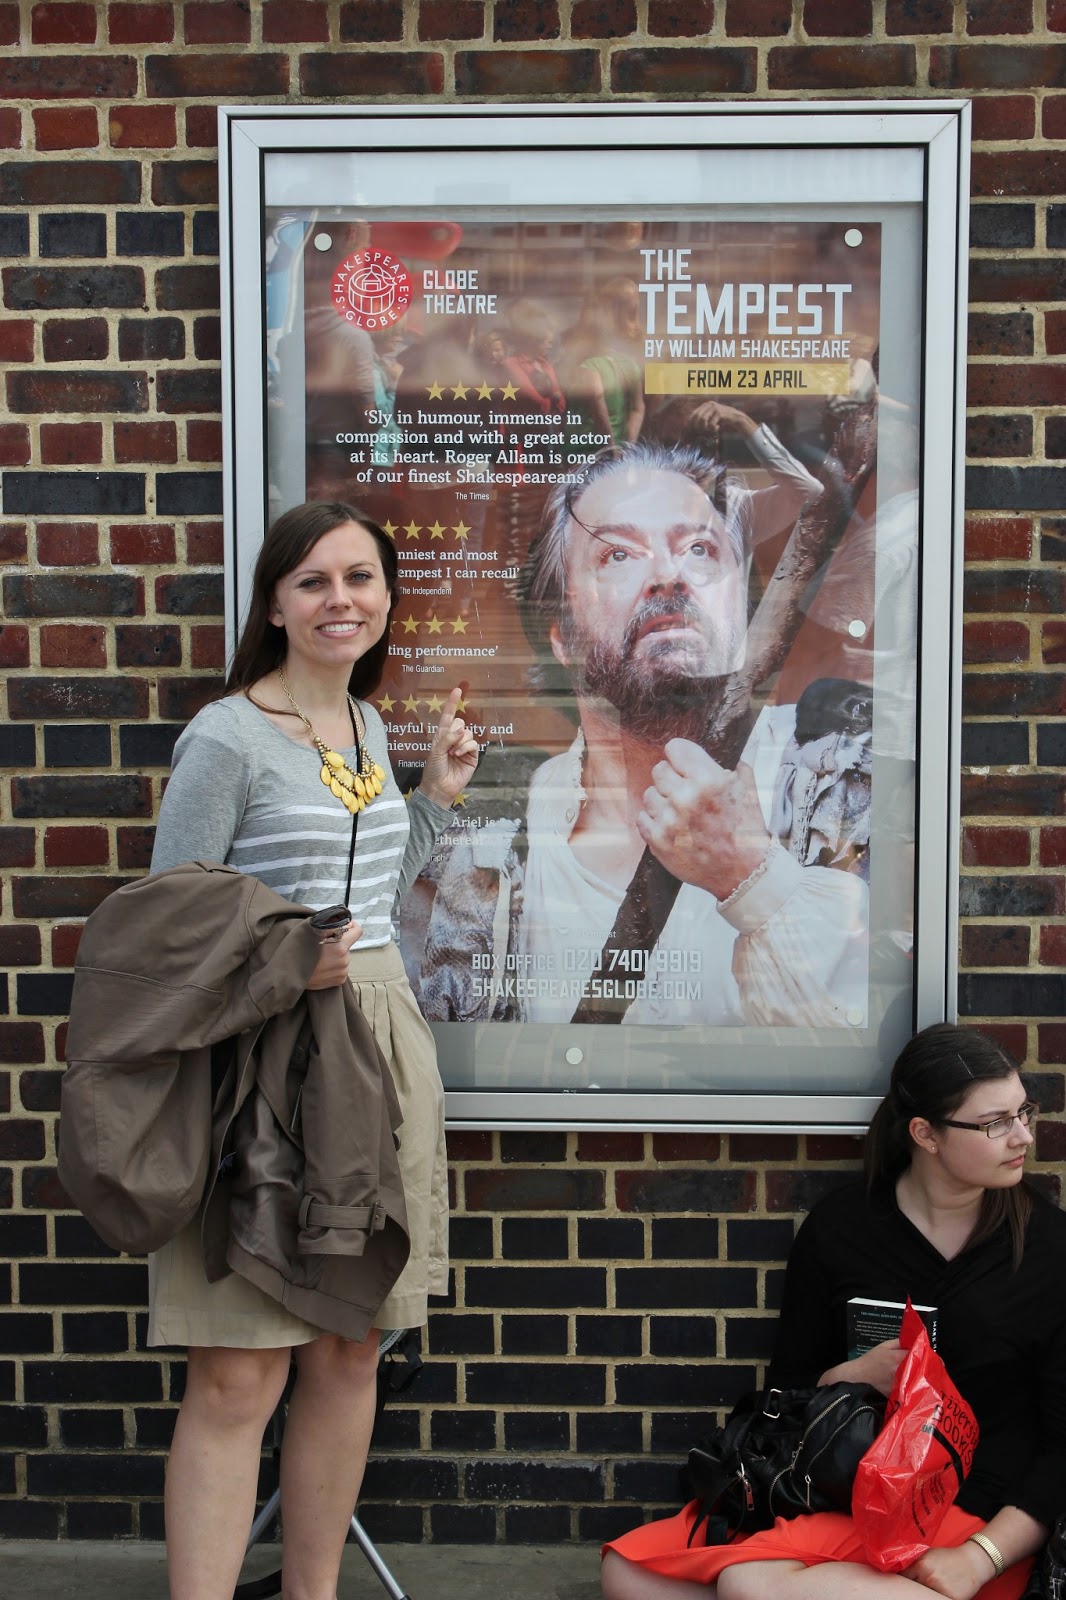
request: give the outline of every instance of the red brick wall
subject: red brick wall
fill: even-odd
[[[0,3],[0,351],[5,367],[0,439],[6,724],[0,730],[0,863],[4,865],[0,1059],[0,1332],[0,1535],[159,1536],[162,1468],[182,1362],[143,1351],[144,1265],[111,1257],[65,1202],[54,1174],[54,1124],[71,969],[82,919],[106,892],[147,865],[154,811],[176,731],[216,685],[222,654],[215,104],[238,101],[972,96],[974,100],[961,1004],[1025,1061],[1044,1109],[1036,1166],[1056,1194],[1065,1161],[1066,956],[1062,589],[1066,366],[1065,0],[409,0]],[[810,1136],[466,1133],[453,1136],[456,1291],[431,1328],[433,1359],[415,1396],[391,1409],[368,1484],[367,1524],[392,1537],[480,1540],[599,1538],[675,1497],[674,1465],[703,1408],[725,1404],[758,1377],[795,1215],[854,1163],[854,1141]]]

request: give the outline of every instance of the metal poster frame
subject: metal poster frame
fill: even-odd
[[[397,935],[436,1037],[451,1126],[863,1129],[883,1091],[892,1058],[912,1029],[956,1015],[964,386],[970,107],[959,101],[782,103],[225,107],[219,109],[227,642],[231,649],[267,521],[300,498],[355,499],[396,538],[410,645],[379,698],[398,773],[417,763],[415,735],[460,670],[450,658],[484,656],[464,690],[498,786],[482,814],[472,802],[419,880],[422,911]],[[574,867],[567,822],[540,843],[524,808],[528,782],[555,819],[571,792],[581,816],[609,702],[619,750],[651,748],[647,713],[603,682],[665,682],[663,727],[688,739],[680,672],[699,658],[701,684],[730,684],[759,651],[759,626],[803,528],[840,523],[795,586],[769,674],[748,690],[745,735],[699,742],[729,769],[743,756],[773,845],[738,887],[716,855],[669,836],[675,886],[655,930],[623,940],[632,891],[600,922],[602,892],[629,835],[591,837],[611,867]],[[667,560],[640,518],[697,481],[669,464],[694,439],[712,507],[702,536],[678,545],[672,601],[625,613],[620,572]],[[549,668],[570,680],[551,700],[530,625],[529,550],[555,514],[569,593],[538,636]],[[472,909],[447,909],[447,893],[485,878],[493,851],[492,955],[470,955]],[[603,573],[571,543],[575,527],[621,540]],[[360,360],[389,399],[354,405]],[[674,454],[633,462],[631,440],[649,437]],[[521,742],[545,763],[519,777]],[[773,889],[787,871],[809,901]],[[732,615],[740,615],[735,646],[720,643]],[[593,638],[611,667],[593,674]],[[622,646],[608,637],[616,603]],[[455,946],[436,928],[443,906]],[[577,617],[581,582],[594,602]]]

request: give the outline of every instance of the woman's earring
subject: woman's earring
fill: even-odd
[[[935,1143],[930,1145],[930,1149],[931,1153],[937,1153],[938,1147]]]

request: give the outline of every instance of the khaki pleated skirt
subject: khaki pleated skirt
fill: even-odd
[[[375,1318],[378,1329],[420,1327],[427,1321],[427,1295],[448,1292],[448,1202],[443,1095],[432,1034],[418,1010],[395,944],[384,947],[352,952],[350,979],[357,999],[392,1070],[403,1122],[399,1132],[399,1165],[404,1186],[411,1245],[409,1261]],[[311,1342],[324,1331],[294,1315],[235,1272],[213,1284],[207,1281],[200,1249],[200,1217],[149,1259],[149,1346],[280,1348]]]

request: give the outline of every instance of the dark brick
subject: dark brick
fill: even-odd
[[[120,574],[85,575],[51,574],[16,574],[7,575],[3,581],[4,604],[8,615],[21,617],[130,616],[143,612],[140,581],[132,576]],[[5,488],[10,484],[10,475],[6,475]]]
[[[872,9],[871,0],[803,0],[802,12],[804,28],[809,37],[844,36],[861,37],[872,32]]]
[[[120,1453],[96,1452],[86,1455],[58,1451],[45,1456],[31,1455],[27,1458],[27,1484],[30,1494],[81,1495],[91,1493],[105,1498],[142,1493],[159,1497],[163,1490],[164,1461],[160,1456],[140,1455],[128,1449]]]
[[[511,1406],[517,1394],[535,1395],[538,1405],[597,1405],[605,1403],[606,1375],[603,1365],[558,1362],[540,1363],[533,1361],[507,1362],[473,1362],[466,1364],[467,1401],[474,1404]]]
[[[655,1266],[646,1267],[626,1267],[617,1269],[615,1276],[617,1307],[627,1309],[726,1307],[730,1306],[755,1307],[757,1295],[757,1275],[754,1269],[745,1267],[699,1267],[692,1265],[674,1268]]]
[[[1042,766],[1066,767],[1066,727],[1061,723],[1039,724],[1037,728],[1037,765]]]
[[[651,37],[699,37],[710,33],[714,23],[714,0],[648,0],[647,31]],[[726,32],[731,36],[738,33],[757,35],[769,32],[781,31],[777,25],[782,10],[788,11],[787,0],[744,0],[743,6],[726,2]],[[786,19],[784,31],[788,31],[789,24]]]
[[[157,409],[164,413],[218,412],[221,408],[221,373],[208,369],[164,370],[158,374]]]
[[[0,729],[0,766],[22,768],[36,766],[36,745],[35,730],[31,728],[19,728],[5,727]],[[5,860],[4,865],[17,864],[25,864],[25,862],[12,863]]]
[[[37,515],[143,515],[145,510],[144,475],[137,473],[94,473],[83,471],[73,472],[4,472],[4,506],[8,514]]]
[[[193,331],[194,352],[198,359],[217,361],[221,359],[221,323],[219,318],[203,317],[194,320]]]
[[[215,679],[208,677],[185,678],[175,676],[160,681],[158,687],[159,715],[164,718],[185,724],[210,700],[218,697],[220,686]]]
[[[579,1453],[616,1455],[640,1450],[642,1443],[642,1419],[638,1412],[626,1413],[610,1409],[604,1412],[578,1413],[576,1417],[576,1447]]]
[[[753,1210],[755,1205],[755,1179],[752,1173],[719,1171],[674,1169],[666,1172],[620,1171],[615,1176],[617,1207],[624,1211],[696,1211],[702,1214]]]
[[[184,219],[181,213],[120,212],[116,217],[116,251],[117,255],[156,256],[182,255],[184,248]]]
[[[157,496],[157,510],[161,516],[207,516],[220,514],[222,510],[222,476],[220,472],[206,471],[202,472],[160,472],[156,474]],[[143,504],[137,509],[143,512]]]
[[[80,161],[38,161],[31,163],[11,162],[0,165],[0,204],[15,205],[53,206],[95,204],[138,204],[141,199],[141,176],[139,164],[131,161]]]
[[[495,1507],[491,1505],[430,1505],[431,1536],[434,1544],[492,1544],[495,1540]],[[481,11],[481,0],[477,0],[477,11]],[[455,0],[448,0],[449,5],[455,4]]]
[[[972,134],[975,141],[1017,140],[1032,139],[1036,130],[1036,109],[1033,95],[1022,94],[990,97],[976,100],[973,105]],[[1053,97],[1047,97],[1044,107],[1045,122],[1043,131],[1046,137],[1057,137],[1048,120],[1054,121]]]
[[[106,216],[96,213],[72,213],[64,215],[44,214],[39,219],[39,252],[44,257],[73,257],[77,258],[104,257],[107,253],[107,237]]]
[[[1066,47],[1059,45],[936,45],[930,52],[929,81],[932,88],[960,90],[989,89],[1000,91],[1015,88],[1060,88],[1066,75]]]
[[[640,1356],[643,1346],[643,1330],[641,1317],[614,1314],[593,1316],[576,1316],[575,1321],[577,1355],[584,1357],[599,1356],[610,1358]]]
[[[488,1315],[460,1315],[449,1314],[431,1316],[432,1346],[435,1353],[449,1355],[494,1354],[494,1337],[493,1318]]]
[[[959,910],[963,917],[987,918],[992,917],[1036,917],[1061,914],[1063,899],[1062,880],[1045,877],[1004,876],[977,878],[964,877],[960,883]]]
[[[1032,355],[1034,351],[1033,320],[1031,313],[986,313],[971,311],[968,318],[968,351],[970,355]]]
[[[184,324],[176,317],[146,319],[123,319],[119,324],[119,356],[123,361],[181,359],[185,356],[185,337]]]
[[[287,58],[282,54],[258,54],[245,51],[222,54],[200,54],[185,52],[178,55],[147,55],[145,62],[146,93],[151,99],[167,100],[194,97],[217,98],[227,101],[232,98],[284,96],[290,88]]]
[[[807,1212],[817,1200],[843,1185],[851,1175],[843,1170],[828,1170],[821,1171],[768,1172],[766,1176],[766,1208],[772,1212]]]
[[[379,1457],[374,1457],[368,1465],[365,1483],[366,1493],[371,1496],[384,1495],[394,1498],[397,1473],[410,1474],[411,1497],[423,1499],[455,1499],[458,1495],[458,1471],[456,1462],[423,1454],[419,1457],[407,1457],[402,1461]]]
[[[105,360],[109,350],[109,335],[107,321],[103,317],[49,319],[44,323],[42,331],[43,352],[46,361]]]
[[[1061,299],[1066,291],[1066,263],[1056,258],[1011,256],[999,259],[992,257],[975,257],[971,259],[969,278],[969,300],[971,304],[985,302],[1025,303],[1031,301],[1052,301]],[[998,386],[1004,376],[1032,370],[1017,366],[1009,369],[970,369],[984,375],[990,383]],[[980,399],[971,403],[998,403],[994,389],[988,402]]]
[[[5,257],[24,256],[29,254],[29,218],[27,214],[10,214],[0,217],[0,254]]]
[[[777,1321],[776,1316],[758,1317],[745,1317],[741,1319],[729,1318],[726,1323],[725,1340],[725,1356],[731,1360],[767,1361],[772,1354],[776,1335]]]
[[[95,1310],[91,1312],[64,1314],[62,1318],[62,1349],[69,1354],[101,1354],[124,1353],[128,1350],[127,1315],[123,1312],[107,1313]]]
[[[505,1449],[518,1451],[566,1451],[570,1444],[570,1419],[566,1412],[513,1412],[504,1416],[504,1435]]]
[[[14,310],[51,310],[100,307],[121,308],[142,307],[144,300],[144,279],[141,267],[4,267],[2,275],[5,305]],[[38,406],[29,409],[52,409]]]
[[[60,1516],[63,1508],[60,1503],[53,1501],[31,1501],[21,1495],[18,1500],[7,1502],[0,1501],[0,1537],[11,1539],[42,1539],[56,1541],[60,1538]]]
[[[981,248],[1033,248],[1035,244],[1035,205],[973,205],[970,212],[970,246]]]
[[[0,1406],[0,1446],[7,1450],[39,1450],[47,1448],[48,1440],[47,1415],[43,1407],[6,1406]],[[17,1354],[51,1352],[51,1317],[9,1317],[0,1317],[0,1349]],[[43,1324],[49,1340],[47,1345],[36,1342],[29,1329],[32,1324],[35,1329],[38,1324]],[[12,1324],[26,1325],[29,1342],[24,1344],[20,1340],[16,1328]]]
[[[644,1225],[639,1219],[591,1218],[583,1217],[578,1219],[578,1254],[583,1259],[602,1259],[609,1262],[620,1259],[642,1259],[644,1255]]]
[[[794,1135],[780,1134],[766,1132],[757,1134],[730,1133],[728,1153],[730,1160],[744,1163],[762,1161],[791,1162],[796,1160],[798,1153],[798,1142]]]
[[[717,1217],[701,1215],[694,1217],[655,1217],[652,1222],[651,1257],[660,1262],[679,1259],[710,1260],[719,1256]]]
[[[97,101],[106,98],[134,98],[137,94],[137,64],[135,58],[125,55],[97,56],[86,54],[60,56],[26,52],[0,61],[0,94],[5,99],[24,99],[35,100],[63,98]]]
[[[456,92],[462,96],[493,98],[529,94],[536,97],[567,96],[599,92],[601,80],[598,52],[592,49],[556,50],[525,49],[521,50],[458,51],[455,58]]]
[[[637,26],[636,0],[574,0],[571,10],[570,35],[572,39],[615,39],[622,38],[634,32]]]
[[[109,767],[111,763],[111,734],[108,726],[90,725],[65,725],[44,727],[45,766],[50,767]]]
[[[462,1452],[485,1452],[494,1449],[496,1440],[495,1413],[490,1410],[474,1410],[465,1408],[457,1412],[439,1411],[432,1414],[430,1421],[431,1448],[439,1451]]]
[[[500,1171],[473,1169],[464,1174],[464,1190],[467,1210],[539,1210],[584,1211],[603,1208],[604,1203],[604,1174],[596,1171],[520,1169]]]
[[[611,90],[621,94],[654,93],[667,97],[686,95],[697,97],[723,93],[753,93],[757,83],[757,56],[754,49],[716,45],[703,47],[641,48],[622,50],[613,54],[611,60]]]
[[[220,301],[220,284],[218,265],[195,264],[168,267],[158,270],[155,280],[156,305],[161,310],[210,309],[218,308]]]
[[[152,816],[151,780],[134,776],[110,776],[76,777],[65,774],[58,776],[16,778],[12,780],[12,814],[16,817],[121,817]],[[140,684],[130,684],[131,689],[141,688]]]
[[[637,1365],[618,1365],[615,1370],[616,1403],[626,1406],[690,1406],[694,1403],[692,1367],[688,1362],[674,1363],[644,1362]],[[708,1365],[700,1368],[698,1397],[702,1406],[731,1406],[744,1393],[755,1386],[755,1369],[751,1366]],[[675,1481],[672,1494],[676,1495],[676,1462],[672,1466]],[[616,1483],[616,1491],[623,1496],[624,1492]]]
[[[1045,453],[1048,458],[1059,460],[1066,459],[1066,420],[1062,417],[1048,417],[1045,422]]]
[[[971,35],[1030,33],[1033,26],[1033,0],[966,0],[966,32]]]
[[[420,0],[418,25],[419,42],[481,38],[484,32],[484,7],[480,0]]]
[[[1033,420],[1029,415],[1014,414],[1001,416],[971,415],[966,421],[966,451],[968,457],[1020,457],[1027,458],[1031,455],[1033,442]]]
[[[116,1258],[117,1252],[103,1242],[82,1216],[58,1216],[54,1222],[56,1238],[56,1257],[76,1257],[96,1259],[105,1258]]]
[[[40,1024],[11,1021],[0,1021],[0,1059],[11,1064],[27,1062],[40,1062],[45,1059],[43,1033]],[[16,902],[15,915],[34,915],[20,910]]]
[[[601,1308],[605,1305],[606,1275],[603,1268],[556,1266],[540,1268],[493,1265],[489,1267],[468,1267],[465,1274],[467,1303],[488,1308],[551,1308],[584,1306]]]
[[[768,57],[768,84],[771,89],[804,90],[839,89],[877,89],[895,86],[908,87],[916,83],[916,52],[912,45],[871,45],[772,47]]]
[[[117,666],[180,666],[182,662],[182,644],[180,631],[177,627],[156,625],[126,625],[115,629],[116,651]]]
[[[502,43],[558,38],[560,34],[560,20],[557,0],[495,0],[493,8],[493,35],[495,40]]]
[[[113,1261],[105,1264],[73,1263],[23,1263],[20,1268],[21,1299],[24,1305],[71,1307],[79,1305],[96,1307],[111,1306],[122,1308],[143,1304],[147,1283],[147,1269],[144,1263]],[[108,1391],[107,1378],[111,1372],[120,1378],[123,1364],[105,1364],[98,1383],[90,1380],[94,1392],[78,1396],[73,1387],[67,1396],[60,1392],[49,1395],[31,1396],[27,1385],[27,1398],[99,1398],[115,1403],[119,1400],[148,1399],[148,1394],[123,1394],[118,1383]],[[160,1375],[154,1361],[124,1363],[131,1373],[155,1372],[157,1390]],[[84,1372],[89,1364],[72,1362],[71,1366]]]
[[[193,221],[193,254],[200,256],[218,256],[220,247],[219,242],[219,215],[216,209],[194,213]]]
[[[538,1316],[523,1312],[513,1316],[501,1317],[500,1344],[501,1353],[508,1356],[529,1355],[544,1357],[555,1355],[565,1357],[568,1353],[569,1335],[566,1317]],[[492,1353],[491,1341],[483,1353]]]
[[[687,1317],[674,1315],[667,1318],[659,1317],[651,1319],[650,1334],[650,1353],[654,1357],[667,1359],[681,1357],[697,1359],[717,1356],[717,1327],[714,1317],[709,1315]]]
[[[1066,468],[1036,466],[1032,467],[968,467],[966,473],[966,504],[968,509],[1011,510],[1057,510],[1066,500]]]
[[[403,37],[404,25],[402,0],[347,0],[340,6],[339,35],[341,43],[374,43],[400,41]]]
[[[464,1492],[472,1499],[487,1499],[495,1504],[510,1501],[603,1501],[603,1462],[517,1461],[471,1461],[463,1473]]]
[[[959,975],[958,996],[960,1017],[988,1016],[993,1017],[1059,1017],[1063,1011],[1062,975],[980,973]]]
[[[963,773],[962,778],[962,815],[967,816],[1061,816],[1066,809],[1066,797],[1061,780],[1048,773],[1023,773],[1001,774],[994,779],[983,773]]]
[[[1027,765],[1029,758],[1029,731],[1027,725],[1020,723],[970,723],[963,725],[962,742],[962,765],[967,766],[984,766]]]
[[[194,160],[158,160],[152,164],[152,204],[159,206],[176,205],[217,204],[218,198],[217,162]]]
[[[568,1222],[566,1218],[525,1218],[505,1217],[502,1222],[501,1242],[503,1258],[509,1260],[537,1260],[566,1259],[568,1255]]]
[[[966,968],[1001,966],[1025,966],[1029,964],[1030,946],[1030,931],[1025,926],[965,925],[961,930],[961,963]]]
[[[130,880],[126,877],[106,877],[94,875],[61,877],[49,876],[14,878],[12,884],[12,898],[15,915],[30,918],[77,918],[89,916],[106,896]],[[17,1043],[5,1030],[0,1029],[0,1042]],[[25,1059],[38,1061],[43,1059],[43,1054],[34,1054]],[[27,1038],[26,1047],[37,1048]]]
[[[251,33],[250,7],[241,0],[186,0],[183,10],[185,40],[187,44],[217,44],[230,43],[245,44],[249,42]]]
[[[421,96],[441,94],[444,82],[444,60],[438,52],[405,50],[393,52],[323,52],[302,56],[300,67],[300,92],[318,99],[349,96],[376,98],[383,95]],[[491,90],[461,91],[487,93]],[[457,86],[460,73],[457,60]]]
[[[470,1260],[489,1260],[493,1258],[494,1250],[491,1217],[453,1216],[450,1223],[449,1240],[451,1259],[455,1262]],[[453,1136],[449,1133],[449,1145]]]
[[[267,43],[310,42],[329,42],[329,10],[323,0],[266,0],[262,14],[263,40]]]
[[[499,1139],[500,1160],[505,1164],[564,1163],[567,1155],[567,1135],[561,1132],[549,1131],[525,1131],[520,1133],[501,1132]]]
[[[70,1009],[70,995],[74,989],[74,973],[19,973],[18,980],[18,1016],[68,1016]],[[39,1163],[45,1153],[45,1145],[40,1137],[32,1154],[19,1155],[18,1160],[31,1160]],[[40,1131],[40,1122],[35,1125]]]
[[[87,1408],[83,1410],[61,1410],[59,1416],[61,1442],[66,1449],[73,1450],[98,1449],[122,1449],[124,1444],[124,1421],[121,1411],[99,1408]]]
[[[90,371],[37,371],[31,372],[12,372],[7,375],[8,406],[25,413],[58,412],[142,412],[148,410],[148,389],[146,376],[141,373]]]

